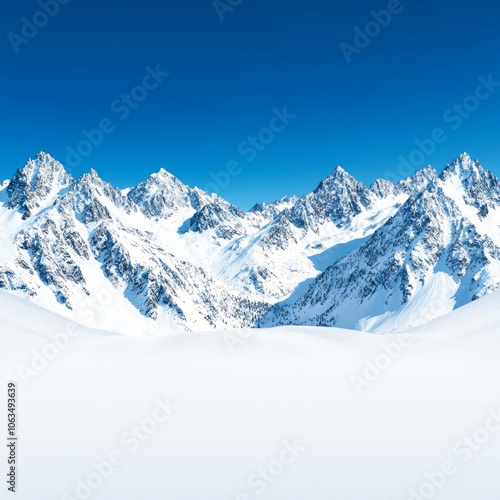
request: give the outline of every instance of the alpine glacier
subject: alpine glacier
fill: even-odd
[[[259,203],[246,212],[217,195],[187,186],[162,168],[136,187],[119,189],[102,180],[94,169],[76,180],[49,154],[41,152],[0,186],[0,287],[85,325],[141,336],[177,332],[286,325],[310,325],[331,326],[380,332],[399,331],[422,324],[500,288],[500,181],[464,152],[439,174],[429,166],[397,184],[380,178],[367,188],[339,166],[311,192],[301,197],[286,197],[269,204]]]

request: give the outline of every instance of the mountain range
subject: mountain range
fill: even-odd
[[[101,179],[94,169],[75,180],[51,155],[41,152],[0,186],[0,287],[88,326],[123,332],[132,335],[159,335],[170,332],[291,325],[333,326],[379,332],[402,331],[425,323],[500,288],[500,181],[464,152],[440,173],[429,166],[397,184],[380,178],[368,188],[339,166],[312,191],[301,197],[289,196],[268,204],[260,202],[246,212],[215,194],[187,186],[163,169],[133,188],[119,189]]]

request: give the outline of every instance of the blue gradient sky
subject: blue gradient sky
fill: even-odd
[[[269,201],[287,194],[302,194],[313,188],[339,164],[366,184],[390,172],[396,178],[401,155],[407,159],[416,148],[415,139],[428,139],[435,128],[442,128],[447,140],[435,146],[436,152],[417,158],[414,167],[430,163],[439,169],[464,150],[479,158],[485,167],[500,175],[500,88],[494,89],[467,118],[457,118],[457,111],[446,111],[475,93],[480,75],[500,82],[500,4],[490,1],[401,1],[402,11],[348,63],[339,46],[343,42],[353,44],[356,26],[362,29],[373,18],[369,11],[387,9],[388,1],[319,0],[295,1],[244,0],[220,20],[211,0],[148,0],[121,2],[71,0],[26,43],[12,43],[12,33],[21,35],[23,15],[30,20],[41,7],[35,0],[22,0],[5,4],[0,21],[2,70],[0,80],[2,118],[0,178],[8,178],[30,157],[42,149],[67,164],[67,146],[75,149],[84,138],[82,131],[96,128],[104,118],[112,129],[83,161],[69,169],[76,176],[94,167],[104,179],[122,187],[138,183],[162,166],[188,184],[204,187],[212,181],[210,173],[230,169],[218,187],[219,194],[246,209],[259,200]],[[127,114],[115,101],[142,82],[148,65],[171,74]],[[243,143],[269,125],[276,108],[296,115],[284,129],[274,120],[277,131],[270,142],[253,155]],[[263,140],[270,141],[270,135],[263,131]]]

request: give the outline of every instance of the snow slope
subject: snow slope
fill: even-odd
[[[80,327],[23,299],[0,290],[0,370],[2,381],[18,381],[19,465],[17,500],[48,500],[77,498],[78,479],[93,485],[88,498],[99,500],[202,500],[213,499],[332,500],[402,500],[419,498],[410,491],[429,493],[427,473],[440,480],[439,469],[453,470],[433,493],[432,498],[454,500],[488,500],[497,498],[500,487],[500,426],[494,424],[490,412],[500,413],[499,381],[500,328],[499,293],[493,293],[407,334],[381,336],[333,328],[291,327],[245,331],[173,334],[157,338],[133,338]],[[382,363],[385,351],[394,353],[385,369],[358,388],[368,363]],[[105,466],[97,474],[95,465],[108,461],[122,458],[109,474]],[[474,452],[460,440],[471,436]],[[135,425],[144,441],[132,439]],[[50,348],[56,333],[61,349]],[[168,410],[162,410],[157,399],[163,400]],[[28,367],[39,373],[26,375]]]

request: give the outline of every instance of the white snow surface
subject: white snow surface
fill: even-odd
[[[466,436],[485,437],[482,430],[491,412],[500,413],[500,325],[499,292],[489,295],[404,335],[390,334],[383,336],[335,328],[283,327],[273,329],[214,331],[138,338],[81,327],[26,300],[0,290],[0,368],[4,389],[8,379],[18,382],[18,481],[17,500],[48,500],[76,498],[77,481],[91,477],[98,482],[93,464],[108,460],[111,453],[119,452],[124,460],[88,497],[97,500],[239,500],[259,498],[277,500],[408,500],[444,462],[452,462],[454,471],[435,492],[431,498],[455,500],[495,500],[500,490],[500,432],[488,432],[485,441],[465,459],[464,445],[456,445]],[[126,441],[133,426],[150,425],[158,400],[167,398],[179,407],[135,449]],[[407,344],[385,370],[358,394],[352,383],[352,376],[362,377],[367,361],[373,362],[390,347],[402,342]],[[34,357],[55,352],[46,346],[53,344],[55,334],[64,345],[65,332],[77,332],[42,369],[37,364],[37,376],[22,375],[20,369],[31,367]],[[296,457],[284,452],[284,443],[300,447]],[[270,482],[257,480],[259,472],[270,467]],[[2,498],[10,496],[2,480]],[[2,469],[6,461],[3,445]]]

